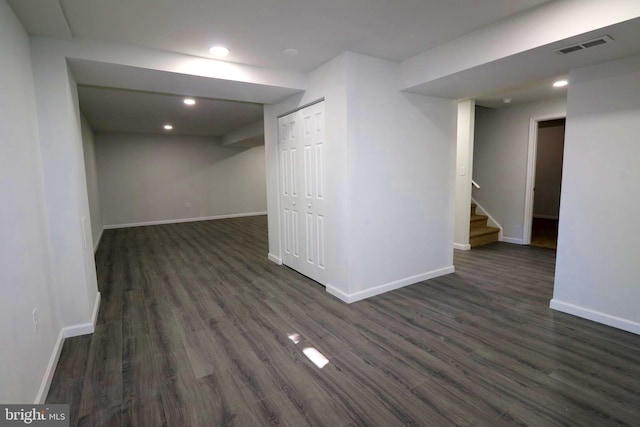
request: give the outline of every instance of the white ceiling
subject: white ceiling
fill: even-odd
[[[208,48],[214,44],[225,44],[231,51],[227,61],[298,72],[307,72],[346,50],[396,61],[400,61],[501,19],[543,3],[548,0],[321,0],[110,0],[98,1],[76,0],[8,0],[31,35],[68,39],[76,37],[116,42],[210,58]],[[78,89],[81,109],[94,129],[99,131],[156,133],[163,122],[172,121],[178,134],[219,136],[262,118],[262,108],[253,104],[228,102],[203,98],[196,108],[185,109],[179,99],[170,95],[82,86]],[[135,70],[72,59],[70,65],[79,84],[89,80],[92,85],[107,86],[104,82],[114,81],[114,73],[133,80],[141,78]],[[264,91],[259,102],[269,102],[290,95],[271,88],[233,86],[233,82],[216,82],[215,94],[193,93],[199,96],[243,100],[242,92],[250,92],[252,97]],[[185,93],[166,86],[167,76],[157,75],[162,92]],[[282,51],[291,47],[299,51],[298,56],[285,56]],[[120,84],[118,88],[131,89],[134,85]],[[203,87],[197,81],[192,87]]]
[[[476,98],[476,105],[491,108],[500,108],[538,101],[554,97],[567,96],[568,86],[557,88],[553,87],[553,83],[558,80],[567,80],[569,75],[561,75],[561,76],[534,82],[523,87],[501,91]],[[511,100],[508,102],[504,102],[505,99]]]
[[[78,92],[81,110],[95,131],[155,134],[168,134],[219,137],[245,126],[263,120],[263,108],[261,104],[227,101],[204,98],[194,98],[197,104],[190,106],[185,105],[182,96],[79,85]],[[172,124],[175,128],[169,132],[163,129],[164,124]]]
[[[224,44],[232,51],[227,60],[251,65],[308,72],[346,50],[395,61],[400,61],[499,20],[548,1],[544,0],[265,0],[107,0],[100,1],[76,0],[9,0],[29,33],[53,37],[83,37],[124,43],[197,56],[211,57],[207,49],[214,44]],[[298,49],[299,53],[296,57],[284,56],[283,51],[288,48]]]
[[[452,75],[446,78],[434,80],[415,89],[415,92],[452,98],[474,97],[478,105],[495,108],[535,101],[559,95],[566,94],[566,89],[557,90],[551,86],[554,81],[561,78],[567,78],[569,70],[616,59],[640,52],[640,18],[627,21],[537,48]],[[569,45],[605,35],[613,37],[613,42],[561,56],[553,50]],[[503,98],[512,98],[512,104],[502,104]]]
[[[346,50],[395,61],[401,61],[525,10],[542,5],[546,0],[177,0],[8,0],[30,34],[65,39],[77,37],[110,41],[209,58],[208,48],[214,44],[225,44],[231,51],[228,61],[295,72],[307,72]],[[136,132],[152,132],[160,121],[172,114],[188,122],[176,126],[176,132],[198,135],[219,135],[224,131],[233,131],[235,124],[256,122],[256,105],[241,103],[223,103],[222,99],[270,103],[294,94],[279,89],[221,80],[204,84],[196,77],[183,88],[170,88],[171,76],[154,73],[152,81],[145,85],[121,83],[118,88],[181,93],[192,93],[210,99],[186,115],[184,110],[171,111],[171,96],[93,88],[80,88],[81,108],[96,130]],[[582,66],[640,51],[640,19],[629,26],[610,28],[607,33],[617,38],[612,47],[604,46],[563,58],[544,47],[433,81],[412,91],[449,98],[476,97],[479,105],[500,107],[504,97],[512,97],[514,104],[555,96],[560,92],[549,89],[549,84],[555,77],[565,74],[573,66]],[[151,74],[127,68],[79,60],[69,60],[77,82],[108,87],[113,80],[148,79]],[[298,49],[298,56],[285,56],[282,51],[289,48]],[[211,121],[211,117],[228,117],[223,123]]]

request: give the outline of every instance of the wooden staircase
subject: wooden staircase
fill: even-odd
[[[480,215],[476,213],[476,204],[472,202],[471,207],[470,227],[469,242],[471,247],[475,247],[486,244],[499,241],[499,233],[500,229],[495,227],[491,227],[487,225],[487,221],[488,217],[485,215]]]

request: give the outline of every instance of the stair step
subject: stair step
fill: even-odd
[[[473,247],[498,241],[499,235],[499,228],[487,226],[483,227],[480,227],[470,230],[470,246]]]
[[[484,215],[480,215],[476,214],[477,215],[471,215],[470,220],[470,225],[471,229],[476,229],[474,228],[482,227],[487,225],[486,221],[488,220],[488,216]]]
[[[476,237],[494,233],[499,233],[499,228],[488,226],[484,227],[483,227],[475,229],[471,231],[470,232],[470,237]]]
[[[499,228],[487,226],[488,215],[484,215],[476,214],[477,204],[472,202],[470,206],[471,207],[469,242],[471,247],[474,247],[498,241],[499,239]]]

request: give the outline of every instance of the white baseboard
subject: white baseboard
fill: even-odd
[[[94,304],[94,309],[93,307],[91,322],[82,324],[74,325],[63,328],[64,333],[66,338],[90,334],[94,332],[100,304],[101,300],[101,295],[98,291]]]
[[[564,302],[553,298],[550,303],[550,308],[554,310],[569,314],[596,322],[629,332],[636,334],[640,334],[640,323],[625,319],[587,308]]]
[[[273,262],[279,265],[282,265],[283,263],[282,259],[279,257],[271,253],[268,254],[268,259]]]
[[[94,243],[94,254],[96,253],[103,235],[105,228],[106,227],[102,227],[101,229],[98,237]]]
[[[251,212],[249,213],[244,213],[210,216],[202,217],[186,218],[163,220],[150,221],[133,223],[116,224],[106,225],[105,224],[104,229],[114,229],[135,227],[157,225],[203,221],[212,220],[233,218],[255,216],[267,215],[267,212]]]
[[[394,290],[430,279],[455,272],[454,266],[447,267],[416,275],[401,279],[368,289],[350,294],[345,293],[340,290],[329,285],[326,286],[326,291],[347,303],[351,303]]]
[[[58,336],[40,387],[37,395],[34,404],[44,404],[50,388],[54,373],[58,363],[65,339],[67,338],[89,334],[94,332],[101,299],[101,295],[98,291],[92,314],[91,323],[68,326],[61,329]]]
[[[463,250],[470,250],[471,248],[470,244],[466,244],[454,243],[453,245],[454,249]]]
[[[345,293],[327,283],[326,288],[326,292],[336,297],[344,302],[349,303],[353,302],[356,300],[352,300],[350,294]]]
[[[85,335],[93,333],[95,329],[95,325],[90,322],[88,323],[74,325],[63,328],[64,338],[68,338]]]
[[[97,319],[101,302],[101,294],[98,290],[94,303],[94,307],[92,313],[92,318],[91,316],[92,323],[95,330],[95,326]]]
[[[515,238],[502,236],[499,240],[499,241],[509,243],[523,245],[524,243],[522,239]]]
[[[45,403],[57,364],[62,350],[65,337],[63,327],[60,331],[55,344],[40,387],[34,402],[34,404],[41,404]]]

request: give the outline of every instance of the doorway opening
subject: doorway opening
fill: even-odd
[[[560,211],[560,203],[565,127],[566,117],[551,118],[532,120],[532,135],[530,135],[530,146],[529,159],[530,175],[527,180],[529,208],[526,212],[529,220],[524,230],[528,230],[528,245],[556,249],[557,247],[558,227]]]

